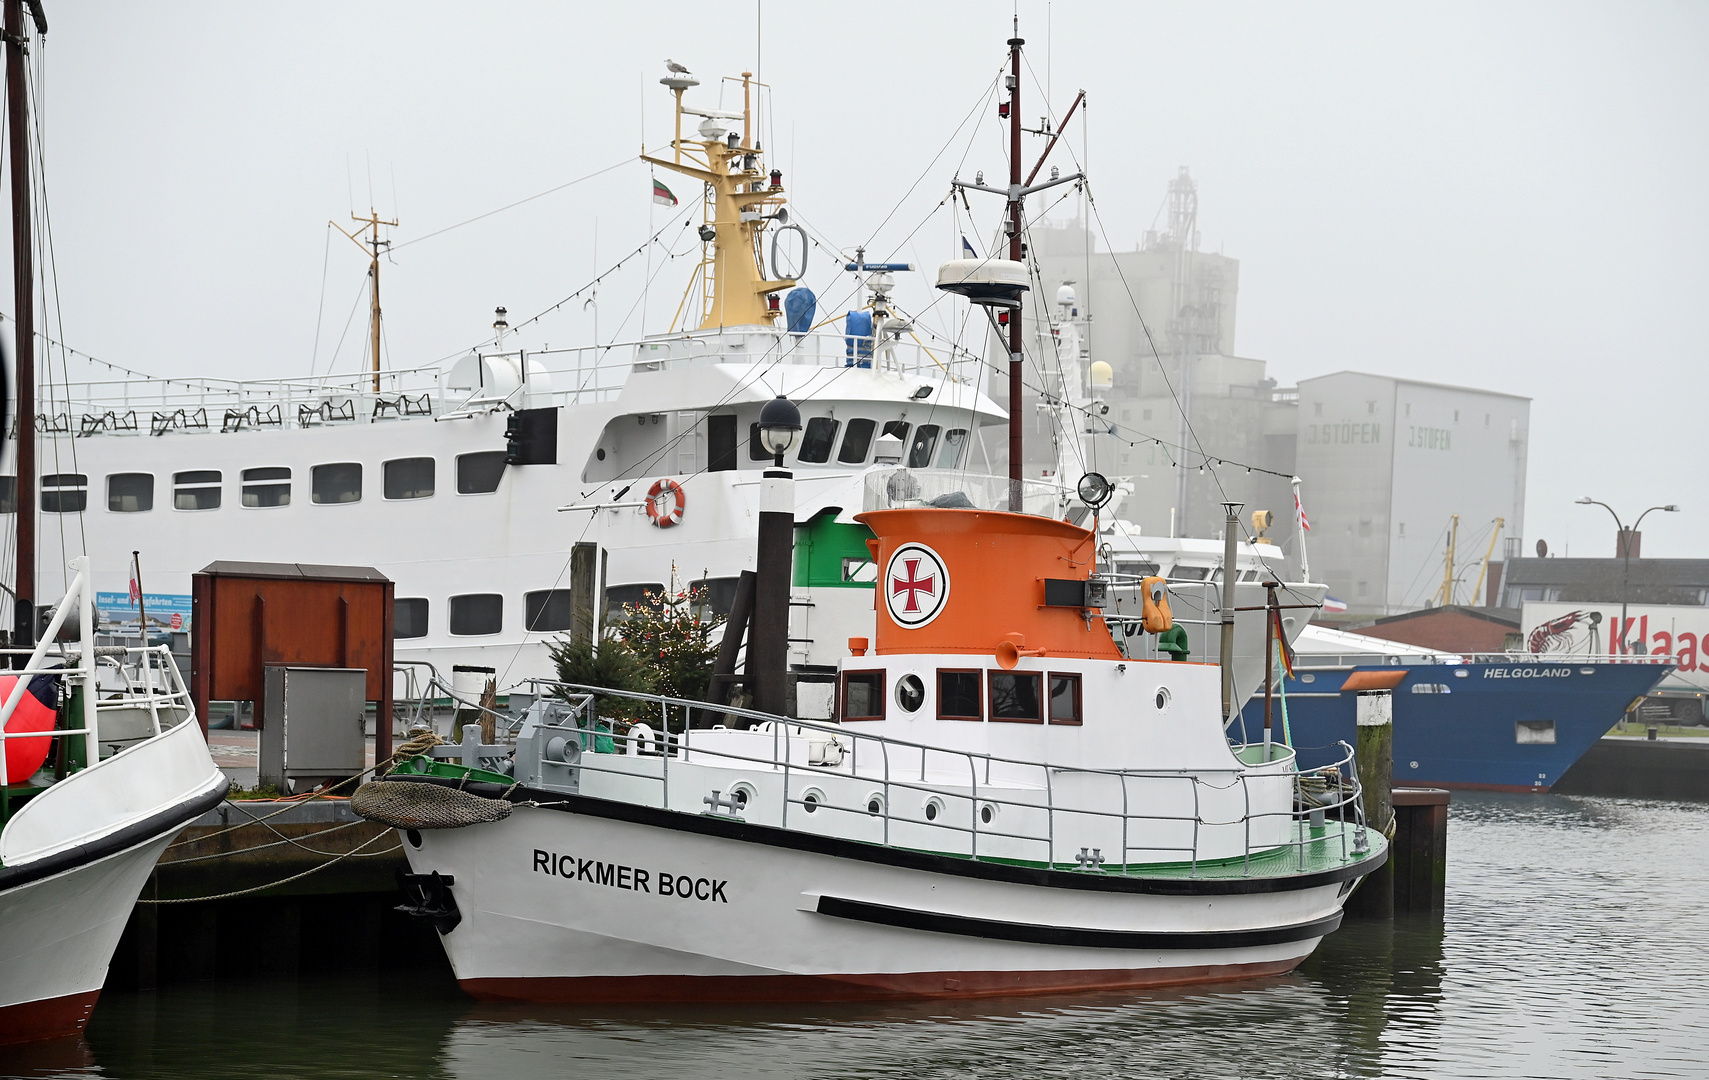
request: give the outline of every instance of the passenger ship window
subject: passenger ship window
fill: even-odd
[[[77,513],[85,510],[87,501],[87,476],[83,474],[48,474],[41,477],[41,511],[48,513]]]
[[[841,449],[838,455],[838,462],[846,464],[864,464],[870,449],[876,427],[876,420],[861,418],[848,421]]]
[[[899,420],[895,420],[884,423],[881,434],[886,435],[894,435],[905,447],[908,443],[908,438],[911,427],[909,423]]]
[[[944,469],[958,469],[962,466],[967,444],[967,429],[954,429],[945,433],[938,461],[938,467]]]
[[[739,579],[735,577],[698,580],[690,583],[689,590],[694,602],[693,606],[697,619],[705,623],[718,616],[728,616],[731,612]]]
[[[750,423],[749,446],[749,457],[751,461],[773,462],[776,458],[765,446],[761,437],[759,423]]]
[[[418,638],[427,636],[428,630],[429,602],[426,598],[394,598],[394,639]]]
[[[885,671],[846,671],[843,676],[840,714],[843,721],[860,720],[882,720],[884,715]]]
[[[909,451],[907,464],[909,468],[925,468],[930,466],[940,431],[940,426],[927,424],[918,428]]]
[[[824,463],[828,461],[840,426],[839,421],[828,417],[814,417],[807,420],[797,460],[806,463]]]
[[[502,627],[503,596],[498,594],[467,594],[450,597],[450,634],[461,636],[491,635],[501,633]]]
[[[148,473],[110,474],[107,478],[107,501],[109,511],[123,513],[152,511],[153,500],[154,476]]]
[[[999,721],[1041,723],[1043,719],[1041,707],[1040,674],[1036,672],[994,671],[988,675],[991,720]]]
[[[572,592],[568,589],[553,589],[526,593],[524,597],[525,605],[525,629],[530,632],[547,632],[570,630],[572,621]]]
[[[627,621],[628,615],[624,609],[641,603],[648,595],[664,594],[664,584],[627,584],[608,587],[605,592],[606,604],[604,619],[605,624],[611,625]]]
[[[386,500],[405,500],[432,497],[435,492],[435,459],[430,457],[419,457],[386,461],[383,466],[383,493]]]
[[[174,508],[178,510],[202,510],[219,508],[221,504],[221,487],[222,473],[218,470],[196,470],[174,473]]]
[[[362,467],[360,463],[336,463],[313,466],[311,470],[311,498],[314,503],[323,504],[352,503],[360,501],[362,493]]]
[[[291,492],[291,469],[282,467],[263,467],[243,470],[242,475],[242,505],[246,507],[275,507],[289,505]]]
[[[0,476],[0,514],[15,514],[17,510],[17,492],[15,476]]]
[[[940,669],[938,673],[938,720],[982,721],[983,717],[981,686],[981,672],[977,670],[952,670]]]
[[[456,460],[457,478],[457,490],[459,494],[491,493],[497,491],[506,466],[506,452],[501,450],[476,452],[459,455]]]
[[[1076,673],[1054,673],[1050,673],[1049,723],[1054,724],[1080,725],[1083,721],[1081,687],[1081,676]]]

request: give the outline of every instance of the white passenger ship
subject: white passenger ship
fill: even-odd
[[[141,550],[146,594],[188,595],[191,574],[218,560],[374,566],[396,582],[397,659],[492,669],[502,686],[551,673],[546,644],[572,625],[571,545],[586,541],[602,550],[596,608],[614,610],[650,591],[705,585],[713,609],[728,607],[738,574],[752,568],[761,471],[772,462],[756,438],[759,407],[781,393],[800,404],[805,430],[788,463],[796,475],[796,517],[812,539],[814,522],[867,536],[852,516],[982,484],[1002,486],[978,433],[1008,417],[982,390],[984,361],[958,345],[921,338],[891,298],[897,266],[848,263],[862,284],[862,308],[845,319],[801,314],[785,324],[780,295],[803,300],[796,281],[763,273],[762,240],[785,221],[785,187],[753,139],[754,116],[697,108],[683,99],[695,80],[672,75],[677,137],[651,162],[701,181],[708,192],[692,328],[594,347],[533,352],[513,346],[501,313],[491,345],[448,365],[341,377],[258,381],[132,379],[71,385],[67,405],[40,418],[41,459],[62,463],[41,484],[42,550],[88,548],[104,571],[97,588],[123,592],[130,551]],[[873,570],[860,539],[832,576],[799,575],[792,611],[791,661],[803,670],[831,671],[850,636],[871,632]],[[1069,489],[1087,422],[1082,349],[1070,294],[1044,342],[1063,362],[1062,387],[1053,404],[1061,467],[1026,486],[1026,510],[1083,519]],[[1193,582],[1220,578],[1217,545],[1147,539],[1165,577],[1178,565]],[[1261,620],[1242,618],[1241,696],[1260,681]],[[1255,580],[1274,552],[1243,545],[1242,607],[1263,603]],[[1215,650],[1214,604],[1206,591],[1194,654]],[[51,602],[57,582],[45,574],[40,595]],[[698,118],[698,138],[681,135]]]

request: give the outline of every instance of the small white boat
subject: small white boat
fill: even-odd
[[[977,509],[918,508],[867,512],[881,588],[875,642],[852,641],[839,670],[835,723],[806,723],[729,709],[729,726],[689,728],[695,703],[650,698],[656,719],[608,737],[611,693],[564,687],[532,704],[511,748],[466,749],[462,764],[424,758],[359,795],[358,811],[403,827],[414,910],[434,920],[461,986],[477,998],[501,1000],[788,1000],[1024,993],[1216,981],[1288,972],[1340,923],[1345,896],[1387,856],[1382,836],[1364,828],[1350,749],[1334,767],[1301,776],[1287,746],[1230,746],[1220,716],[1220,672],[1214,664],[1128,658],[1088,598],[1096,533],[1051,517]]]
[[[65,1037],[80,1033],[94,1007],[125,924],[161,852],[185,824],[223,800],[229,785],[209,754],[184,684],[167,648],[96,647],[88,559],[73,559],[74,582],[36,649],[1,652],[13,659],[28,657],[23,669],[1,680],[0,733],[0,875],[0,1045]],[[78,630],[78,641],[58,645],[54,639],[68,622]],[[33,711],[47,720],[42,726],[12,723]],[[29,775],[6,775],[20,761]]]

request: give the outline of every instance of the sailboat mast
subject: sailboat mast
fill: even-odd
[[[1015,262],[1023,262],[1022,205],[1024,197],[1022,185],[1020,89],[1021,48],[1024,44],[1018,33],[1008,41],[1011,55],[1011,72],[1008,79],[1010,134],[1010,182],[1008,204],[1010,242],[1009,259]],[[1008,346],[1010,355],[1008,390],[1009,418],[1009,450],[1010,510],[1018,512],[1022,505],[1023,429],[1021,414],[1023,380],[1022,355],[1023,345],[1021,312],[1018,308],[1010,313]]]
[[[30,648],[34,643],[34,613],[36,546],[36,477],[33,259],[27,98],[24,62],[26,50],[22,0],[4,0],[11,194],[12,198],[17,462],[15,485],[16,559],[12,648]],[[46,30],[39,6],[31,5],[38,29]]]

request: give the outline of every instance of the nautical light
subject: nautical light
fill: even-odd
[[[762,407],[758,423],[761,443],[781,464],[782,456],[790,450],[802,428],[799,408],[780,394]]]

